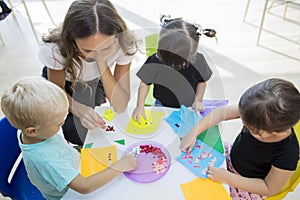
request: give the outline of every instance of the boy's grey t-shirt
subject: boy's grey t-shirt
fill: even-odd
[[[176,70],[170,67],[160,63],[155,53],[149,57],[141,68],[137,73],[137,76],[146,84],[154,84],[153,96],[161,102],[163,106],[179,108],[182,104],[188,107],[190,107],[194,101],[195,96],[198,83],[202,82],[206,82],[212,76],[212,72],[207,63],[203,55],[198,52],[193,63],[191,63],[185,68],[180,70]]]

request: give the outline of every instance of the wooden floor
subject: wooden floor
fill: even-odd
[[[244,90],[259,81],[272,77],[279,77],[292,81],[300,90],[300,6],[292,4],[288,7],[286,19],[283,19],[284,5],[281,1],[275,1],[274,5],[266,15],[259,45],[256,45],[260,22],[263,11],[264,1],[260,0],[251,0],[246,19],[243,23],[243,18],[247,0],[213,0],[209,1],[201,0],[184,1],[180,0],[154,0],[150,1],[130,0],[112,0],[119,12],[124,18],[130,28],[139,36],[151,31],[158,31],[160,14],[170,14],[174,17],[182,17],[188,21],[200,23],[205,28],[212,28],[216,30],[218,41],[210,38],[201,38],[200,50],[206,57],[214,73],[213,78],[209,81],[205,97],[215,99],[229,99],[231,103],[236,103]],[[5,46],[0,42],[0,95],[11,83],[24,76],[40,76],[42,65],[37,58],[38,44],[33,33],[21,0],[10,0],[13,4],[13,9],[16,19],[12,15],[0,22],[0,33],[4,42]],[[53,26],[40,0],[26,0],[29,11],[39,38],[44,33]],[[45,0],[56,25],[63,21],[66,11],[72,1],[68,0]],[[239,119],[221,125],[222,136],[225,141],[233,141],[241,126]],[[135,72],[145,60],[145,55],[139,53],[132,67],[132,100],[129,105],[134,107],[139,80],[135,76]],[[299,185],[295,192],[289,194],[285,199],[290,200],[299,199],[300,193]],[[4,116],[0,111],[0,117]]]

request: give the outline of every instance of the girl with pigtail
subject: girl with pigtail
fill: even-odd
[[[157,52],[149,57],[141,68],[137,73],[137,75],[141,80],[141,82],[138,93],[137,105],[132,114],[132,118],[138,121],[142,115],[146,120],[144,105],[145,100],[148,93],[150,85],[154,84],[153,96],[154,96],[156,100],[155,105],[162,105],[168,107],[178,108],[182,105],[189,107],[191,106],[196,112],[206,110],[202,103],[203,98],[206,87],[206,82],[211,77],[212,72],[203,55],[197,51],[198,49],[200,36],[204,35],[208,37],[215,37],[216,31],[212,29],[204,29],[198,24],[189,23],[180,18],[171,19],[170,16],[163,15],[161,18],[161,29],[159,35],[158,47]]]

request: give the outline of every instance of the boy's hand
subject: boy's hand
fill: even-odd
[[[135,156],[133,155],[129,155],[127,156],[122,158],[113,165],[112,168],[119,171],[124,172],[130,171],[135,169],[136,167],[137,162]]]
[[[144,106],[137,106],[134,110],[131,117],[133,118],[131,119],[137,120],[140,125],[140,118],[142,115],[145,120],[147,119],[146,116]]]

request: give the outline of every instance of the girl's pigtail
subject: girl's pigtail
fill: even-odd
[[[160,19],[160,26],[162,26],[162,27],[172,20],[170,15],[162,15]]]
[[[199,36],[204,35],[211,38],[214,37],[215,37],[217,41],[216,32],[214,29],[202,29],[202,26],[199,24],[195,23],[194,25],[195,29],[196,27],[195,34]]]
[[[203,32],[203,34],[207,36],[208,37],[216,37],[216,31],[213,29],[204,29]]]

